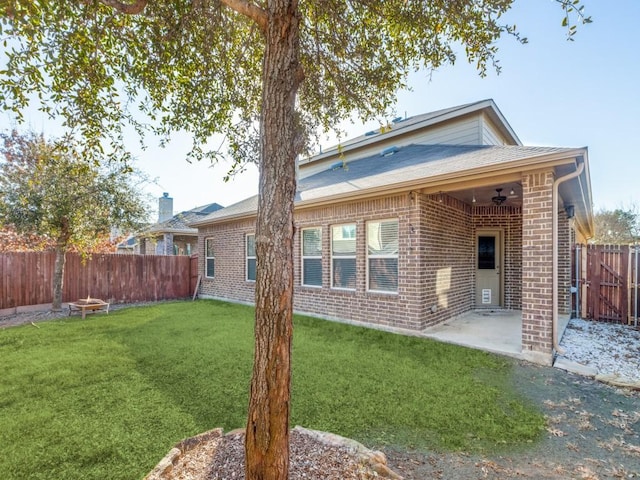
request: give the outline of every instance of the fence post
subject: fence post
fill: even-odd
[[[638,325],[638,254],[640,245],[636,243],[634,246],[634,306],[634,326],[637,327]]]

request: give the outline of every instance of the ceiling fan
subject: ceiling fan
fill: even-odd
[[[497,194],[491,198],[492,202],[496,205],[502,205],[507,199],[508,198],[501,193],[503,189],[501,188],[496,188],[496,190]]]

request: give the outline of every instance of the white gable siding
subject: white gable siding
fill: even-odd
[[[411,143],[426,144],[474,145],[481,144],[481,120],[479,116],[473,116],[468,118],[458,120],[415,135]]]
[[[404,146],[412,144],[440,144],[463,145],[477,145],[482,144],[483,121],[481,115],[477,114],[446,123],[437,125],[426,129],[413,131],[405,135],[385,138],[385,133],[370,138],[377,140],[368,145],[345,152],[342,159],[336,154],[314,162],[313,158],[309,163],[300,165],[299,176],[304,178],[328,169],[334,164],[342,160],[347,162],[380,154],[383,150],[392,146]]]
[[[496,127],[494,123],[484,114],[481,121],[482,125],[482,144],[487,145],[496,145],[500,146],[509,144],[507,140],[500,132]]]

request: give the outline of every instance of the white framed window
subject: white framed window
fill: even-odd
[[[342,239],[356,239],[356,226],[355,224],[351,224],[349,225],[342,225],[341,227],[342,231],[341,235]]]
[[[256,262],[255,239],[255,234],[247,234],[246,237],[246,281],[256,281]]]
[[[367,223],[367,287],[369,291],[386,292],[398,292],[398,219],[391,220],[373,221]]]
[[[214,278],[215,274],[215,264],[214,245],[213,238],[206,238],[205,241],[205,278]]]
[[[305,228],[301,230],[302,263],[302,270],[301,281],[302,285],[307,286],[322,287],[322,230],[320,226],[313,228]]]
[[[355,290],[356,286],[356,240],[355,236],[356,228],[356,224],[342,225],[332,226],[331,245],[331,284],[332,288]]]

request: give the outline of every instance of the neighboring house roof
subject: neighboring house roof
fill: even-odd
[[[296,206],[310,205],[316,203],[333,202],[352,197],[416,188],[424,188],[427,183],[435,185],[448,180],[466,177],[473,178],[480,174],[503,173],[511,169],[519,171],[534,168],[538,165],[549,164],[557,160],[587,155],[585,149],[549,147],[503,146],[417,145],[398,147],[392,155],[377,155],[348,162],[341,166],[328,169],[299,181]],[[254,196],[190,223],[194,227],[229,219],[256,215],[258,196]]]
[[[126,239],[117,245],[117,248],[126,249],[132,249],[136,246],[137,240],[135,236],[131,236]]]
[[[151,234],[170,233],[174,233],[190,235],[197,235],[197,229],[190,227],[190,223],[197,221],[206,217],[214,212],[221,210],[223,207],[216,203],[211,203],[186,211],[177,214],[165,221],[154,224],[144,231],[145,235]]]

